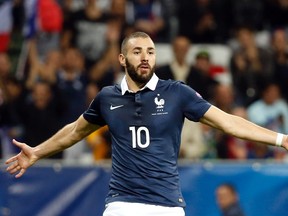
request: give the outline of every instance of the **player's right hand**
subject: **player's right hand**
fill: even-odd
[[[6,170],[8,172],[11,174],[13,174],[18,173],[14,176],[17,178],[21,177],[26,171],[28,167],[32,166],[37,160],[37,158],[34,153],[34,149],[26,144],[24,143],[19,142],[14,139],[13,140],[13,144],[14,144],[21,149],[20,153],[8,159],[7,159],[5,163],[9,165]]]

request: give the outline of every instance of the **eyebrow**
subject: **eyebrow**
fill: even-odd
[[[140,47],[134,47],[133,50],[137,49],[142,50],[144,48]],[[155,50],[155,48],[153,47],[148,47],[148,50]]]

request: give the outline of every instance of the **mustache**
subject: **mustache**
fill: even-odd
[[[143,66],[145,67],[149,67],[147,68],[151,69],[151,65],[150,67],[149,63],[142,63],[138,65],[137,68],[138,69]]]

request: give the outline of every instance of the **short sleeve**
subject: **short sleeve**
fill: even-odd
[[[183,109],[184,116],[190,120],[197,122],[199,121],[211,106],[211,104],[209,102],[202,98],[202,96],[200,94],[190,87],[184,84],[181,84],[180,93],[182,99]]]
[[[83,114],[84,119],[85,119],[89,122],[93,124],[96,124],[102,126],[106,125],[105,121],[102,116],[101,111],[101,94],[102,96],[101,91],[90,104],[88,108]]]

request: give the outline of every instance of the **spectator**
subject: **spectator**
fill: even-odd
[[[237,106],[237,104],[235,100],[235,95],[233,86],[229,84],[224,84],[220,83],[216,85],[213,92],[213,97],[212,102],[218,107],[226,112],[231,113],[233,109],[233,108]]]
[[[105,86],[114,84],[120,71],[121,71],[121,68],[118,62],[118,58],[117,53],[119,52],[120,26],[115,26],[109,31],[110,33],[107,37],[107,48],[100,59],[93,65],[88,73],[89,79],[91,81],[95,82],[99,88],[100,89],[104,87]],[[113,23],[113,25],[117,25],[117,23]]]
[[[260,91],[263,79],[268,79],[273,77],[273,69],[272,56],[268,50],[260,47],[256,44],[254,32],[250,28],[244,27],[240,27],[237,31],[237,40],[239,44],[239,48],[233,51],[233,54],[231,60],[231,71],[233,83],[235,87],[237,97],[239,97],[243,105],[247,106],[255,100],[259,99],[260,95]]]
[[[266,5],[266,11],[267,23],[269,27],[269,30],[273,30],[272,31],[278,28],[287,28],[288,24],[288,1],[286,0],[267,0],[265,1]]]
[[[63,104],[63,113],[58,120],[61,125],[62,126],[75,120],[79,114],[83,112],[87,106],[86,97],[86,89],[88,81],[87,77],[87,73],[84,68],[84,57],[77,48],[72,48],[72,47],[63,51],[63,60],[61,68],[57,74],[57,78],[56,87],[60,95],[58,100]],[[85,161],[84,155],[86,152],[87,148],[84,148],[85,145],[77,145],[72,148],[66,150],[63,155],[64,161],[68,162],[72,160],[80,162]]]
[[[275,75],[275,79],[280,88],[282,96],[283,96],[286,101],[288,101],[288,93],[287,89],[288,83],[288,39],[287,35],[284,30],[285,29],[276,29],[272,34],[271,45],[273,56],[274,69]]]
[[[18,113],[21,102],[20,101],[23,88],[22,83],[14,76],[13,75],[11,71],[11,62],[9,57],[7,53],[0,53],[0,105],[1,113],[0,118],[1,126],[6,125],[10,125],[10,127],[16,123],[19,123],[19,113]],[[15,111],[15,115],[11,114]]]
[[[190,48],[190,43],[189,39],[183,36],[177,36],[173,41],[172,46],[174,59],[170,64],[162,65],[156,69],[156,74],[162,79],[168,79],[179,80],[187,84],[187,78],[189,75],[190,70],[190,66],[187,60],[187,54]],[[202,129],[200,124],[194,122],[188,121],[186,118],[183,125],[181,140],[180,155],[181,158],[198,159],[203,157],[206,153],[206,146],[204,140]],[[192,129],[193,133],[190,133]]]
[[[84,59],[82,55],[77,48],[69,48],[63,52],[63,62],[61,67],[57,75],[57,80],[56,85],[61,95],[62,102],[63,102],[65,111],[61,117],[60,121],[62,125],[66,124],[76,119],[79,114],[82,113],[86,106],[86,101],[85,94],[87,82],[87,74],[84,68]]]
[[[42,62],[38,57],[36,45],[37,47],[37,45],[34,40],[30,40],[29,43],[29,70],[25,83],[27,89],[32,89],[35,83],[39,81],[39,80],[48,82],[52,86],[56,84],[57,78],[57,74],[59,71],[61,67],[62,62],[62,58],[61,51],[59,50],[51,50],[47,52],[45,57]]]
[[[23,106],[25,99],[25,91],[22,82],[15,77],[11,75],[5,78],[5,82],[4,89],[0,89],[0,94],[2,94],[2,98],[0,97],[1,101],[0,102],[0,141],[2,145],[3,157],[6,157],[11,154],[16,152],[16,149],[10,144],[12,137],[18,137],[18,139],[22,139],[23,133],[22,116],[23,118]]]
[[[25,92],[23,87],[22,82],[15,77],[11,75],[11,76],[7,77],[5,81],[5,97],[4,97],[2,102],[0,105],[1,112],[0,119],[0,125],[4,125],[9,126],[19,125],[21,121],[21,107],[24,102],[24,96]]]
[[[178,5],[177,9],[178,13],[177,15],[179,23],[179,34],[187,37],[194,43],[225,43],[228,38],[229,38],[230,22],[231,19],[230,16],[231,7],[229,7],[229,1],[198,0],[189,1],[183,0],[178,0],[176,4]]]
[[[187,55],[190,48],[190,42],[188,38],[183,36],[178,36],[176,37],[175,37],[172,43],[173,60],[168,64],[159,66],[156,71],[157,76],[162,79],[169,79],[178,80],[182,81],[186,83],[186,80],[189,75],[190,66],[188,62],[187,61]]]
[[[276,130],[284,133],[288,133],[288,106],[285,100],[284,101],[280,94],[279,86],[273,82],[269,82],[265,87],[262,92],[261,98],[253,103],[247,108],[248,114],[249,119],[253,122],[267,128]]]
[[[262,92],[261,98],[253,103],[247,108],[248,116],[249,120],[257,124],[269,129],[273,129],[284,133],[288,133],[288,105],[285,100],[281,97],[280,92],[279,86],[273,82],[269,82],[265,87]],[[283,151],[275,151],[275,158],[283,158],[285,155]]]
[[[216,85],[215,84],[215,88],[213,88],[213,95],[211,99],[212,103],[222,109],[226,111],[224,112],[231,113],[233,108],[235,107],[234,94],[232,86],[228,85],[220,84],[220,83]],[[229,154],[228,143],[231,136],[230,136],[226,134],[221,131],[216,130],[210,127],[205,126],[206,133],[205,134],[207,137],[207,133],[210,137],[206,138],[206,140],[213,139],[213,145],[215,146],[210,146],[210,148],[215,148],[216,157],[219,158],[223,159],[227,159]],[[208,132],[208,130],[212,130],[209,133]],[[210,151],[212,150],[214,149],[210,149]]]
[[[216,189],[216,200],[220,210],[222,216],[243,216],[245,215],[243,210],[239,202],[239,197],[234,185],[233,185],[229,183],[221,183]]]
[[[0,53],[0,82],[2,83],[1,85],[3,86],[5,82],[6,78],[10,77],[11,73],[12,75],[11,68],[11,60],[8,54],[4,52]]]
[[[254,160],[261,159],[259,160],[266,159],[277,159],[277,158],[274,151],[270,148],[267,146],[264,147],[260,145],[262,144],[256,143],[251,143],[248,154],[248,159],[252,159]],[[281,155],[282,156],[278,159],[283,159],[283,153],[282,153],[278,155],[280,156]]]
[[[13,25],[12,10],[12,6],[13,2],[11,1],[0,1],[0,18],[1,16],[0,23],[0,52],[7,52],[10,44],[10,39],[12,31]]]
[[[7,53],[0,53],[0,113],[1,111],[0,118],[0,123],[1,127],[6,126],[8,126],[8,128],[15,126],[20,123],[18,118],[20,114],[18,113],[19,109],[21,106],[21,95],[23,92],[22,83],[13,76],[11,70],[11,62],[9,57]],[[14,113],[15,115],[11,114]]]
[[[111,4],[109,12],[112,16],[114,19],[114,21],[118,27],[118,33],[119,31],[121,36],[125,33],[123,33],[126,23],[126,4],[127,0],[111,0]]]
[[[135,31],[142,31],[148,33],[156,42],[167,41],[167,36],[164,31],[166,27],[169,23],[165,19],[162,2],[158,0],[135,0],[131,1],[128,0],[127,2],[126,23]]]
[[[34,146],[46,139],[54,133],[59,130],[61,126],[58,120],[60,115],[58,112],[57,103],[54,102],[54,97],[53,92],[49,83],[43,81],[41,82],[37,82],[33,87],[30,95],[28,95],[28,99],[26,104],[23,108],[23,120],[24,132],[23,141],[28,142],[32,146]],[[62,153],[58,153],[50,158],[58,159],[62,158]]]
[[[99,8],[96,0],[89,0],[85,2],[85,7],[71,13],[67,18],[64,23],[64,29],[62,35],[61,45],[63,49],[67,49],[69,47],[74,47],[78,48],[84,57],[85,61],[85,66],[87,70],[98,61],[103,54],[107,48],[107,35],[109,35],[109,26],[112,20],[112,16],[108,13]]]
[[[256,0],[250,1],[242,0],[239,0],[235,1],[231,1],[231,9],[233,16],[231,16],[232,20],[232,26],[248,26],[254,31],[259,31],[263,29],[265,24],[265,22],[263,22],[265,14],[265,5],[262,0]]]
[[[216,130],[210,127],[204,127],[205,134],[205,138],[209,148],[210,155],[207,155],[207,157],[213,157],[224,159],[246,159],[248,156],[248,152],[249,142],[247,141],[241,140],[232,136],[226,134],[221,131]],[[220,83],[215,86],[213,93],[212,103],[221,109],[228,113],[237,115],[247,119],[245,107],[240,107],[235,100],[234,90],[231,85],[223,84]]]
[[[205,141],[202,126],[202,124],[189,121],[189,120],[185,119],[182,129],[181,138],[181,143],[179,157],[183,159],[200,159],[204,158],[208,151],[208,147]],[[193,131],[192,133],[190,132]]]
[[[24,10],[24,2],[19,0],[13,0],[12,13],[13,26],[13,30],[12,34],[22,35],[23,31],[23,28],[25,21],[26,20],[22,18],[25,17]],[[14,42],[13,40],[12,42]]]
[[[25,19],[26,23],[24,27],[24,36],[28,41],[32,39],[36,42],[37,53],[39,58],[43,60],[46,55],[48,51],[58,49],[60,42],[60,34],[62,30],[63,22],[63,13],[62,9],[56,0],[28,0],[24,2],[25,6],[25,15],[26,15]]]
[[[212,96],[212,92],[214,91],[214,88],[218,82],[211,76],[211,69],[213,65],[211,61],[210,60],[210,54],[205,51],[201,51],[196,54],[196,57],[195,62],[192,66],[189,75],[187,79],[187,84],[196,90],[203,98],[207,100],[211,100]]]
[[[227,140],[227,159],[243,160],[248,159],[249,155],[249,151],[251,146],[251,142],[246,140],[245,140],[230,136]],[[247,115],[247,111],[245,107],[235,107],[231,112],[231,114],[241,117],[245,119],[248,119]]]

